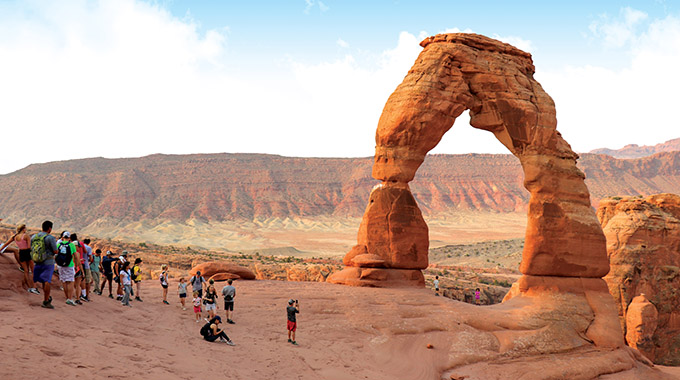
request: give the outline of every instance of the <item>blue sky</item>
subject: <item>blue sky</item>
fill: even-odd
[[[17,135],[66,133],[77,141],[85,141],[78,150],[53,150],[50,138],[38,143],[29,156],[20,144],[4,143],[0,174],[20,169],[31,163],[87,157],[128,157],[159,153],[259,152],[295,156],[372,156],[375,128],[386,99],[400,82],[421,50],[418,44],[425,36],[454,31],[473,32],[500,39],[532,53],[539,81],[557,104],[558,128],[577,152],[602,147],[617,148],[629,143],[654,144],[680,136],[674,110],[677,106],[675,89],[680,86],[680,3],[667,1],[430,1],[268,1],[252,2],[171,0],[76,0],[72,1],[0,0],[0,123],[4,140],[15,141]],[[435,149],[435,153],[506,152],[490,134],[470,128],[464,114]]]

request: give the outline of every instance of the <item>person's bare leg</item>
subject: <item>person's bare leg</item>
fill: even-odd
[[[43,287],[44,301],[47,302],[50,300],[51,288],[51,284],[49,283],[43,283]]]
[[[22,284],[25,283],[29,289],[35,287],[34,283],[32,279],[32,276],[29,275],[29,270],[31,269],[29,263],[32,263],[32,261],[30,262],[21,262],[20,264],[21,266],[24,270],[24,278]]]
[[[136,297],[141,299],[141,281],[136,283]]]

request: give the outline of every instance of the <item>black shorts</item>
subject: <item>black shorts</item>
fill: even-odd
[[[75,273],[74,278],[80,278],[84,277],[84,274],[82,270],[80,270]]]
[[[28,262],[32,260],[31,253],[31,249],[23,249],[19,250],[19,261],[22,262]]]
[[[103,275],[105,276],[108,281],[112,281],[113,279],[113,273],[104,273]]]
[[[225,301],[224,306],[226,312],[226,310],[233,311],[234,306],[234,302],[232,301]]]
[[[161,284],[162,288],[164,289],[168,289],[168,285],[167,284],[163,285],[165,284]]]
[[[186,298],[187,296],[187,294],[185,293],[180,293],[179,296],[181,298]]]

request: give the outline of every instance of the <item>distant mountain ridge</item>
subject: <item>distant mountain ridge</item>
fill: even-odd
[[[33,165],[13,173],[0,176],[0,216],[10,222],[25,222],[35,226],[46,218],[54,218],[72,226],[81,227],[96,224],[122,224],[135,221],[156,220],[184,221],[194,219],[209,221],[260,220],[269,218],[360,217],[365,209],[371,188],[380,182],[371,177],[372,158],[299,158],[260,154],[196,154],[192,155],[154,155],[138,158],[111,159],[93,158]],[[523,174],[518,160],[513,155],[467,154],[463,155],[429,155],[411,184],[412,191],[426,218],[439,218],[460,210],[471,211],[516,212],[525,210],[529,194],[523,187]],[[584,154],[579,162],[594,202],[603,197],[617,195],[645,195],[661,192],[680,193],[680,152],[667,152],[633,160],[620,160],[604,155]]]
[[[661,152],[680,151],[680,138],[677,138],[658,144],[651,146],[639,146],[636,144],[629,144],[620,149],[616,150],[605,148],[596,149],[588,152],[594,154],[603,154],[622,159],[639,158],[649,156]]]

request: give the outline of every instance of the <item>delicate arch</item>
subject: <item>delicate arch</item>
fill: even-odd
[[[492,132],[520,161],[525,175],[524,185],[530,193],[526,239],[520,270],[523,274],[532,275],[578,277],[603,277],[609,269],[604,236],[591,204],[583,173],[576,167],[577,156],[556,129],[555,103],[533,77],[535,70],[530,55],[512,46],[480,35],[456,33],[439,35],[425,39],[421,44],[424,48],[404,80],[388,99],[378,124],[373,177],[383,182],[372,191],[359,231],[358,244],[346,255],[344,263],[349,267],[331,278],[332,282],[356,285],[386,286],[404,283],[423,284],[421,270],[427,267],[428,240],[427,227],[408,186],[427,153],[434,148],[464,110],[470,109],[472,127]]]

